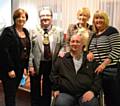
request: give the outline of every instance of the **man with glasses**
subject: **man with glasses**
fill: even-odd
[[[52,8],[47,7],[43,7],[39,12],[40,24],[36,29],[32,31],[31,35],[31,39],[32,47],[29,62],[30,79],[31,87],[31,106],[50,106],[51,100],[51,83],[49,77],[49,73],[50,75],[52,65],[55,61],[57,56],[58,56],[59,51],[61,48],[63,44],[63,31],[59,28],[53,25],[52,22],[53,17],[53,13],[51,9]]]

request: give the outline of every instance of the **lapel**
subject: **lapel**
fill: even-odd
[[[43,41],[42,40],[42,36],[40,35],[36,36],[39,38],[37,38],[38,42],[37,40],[39,46],[40,52],[42,49]]]
[[[67,53],[66,53],[63,63],[64,65],[65,63],[66,68],[67,66],[69,70],[74,71],[72,72],[76,74],[75,65],[74,67],[73,59],[69,52]],[[82,68],[85,66],[86,66],[86,61],[87,63],[86,57],[87,53],[85,51],[83,54],[83,61],[80,69],[79,69],[78,73],[81,69]]]
[[[57,56],[61,46],[61,35],[60,28],[59,30],[56,26],[52,26],[52,28],[50,32],[50,36],[51,34],[53,36],[53,40],[52,45],[51,45],[53,49],[52,48],[53,52],[52,50],[53,56],[55,59],[56,57]]]
[[[83,52],[83,59],[81,67],[78,72],[83,70],[80,70],[85,67],[87,62],[87,52],[85,52],[87,51]]]
[[[20,45],[21,47],[20,43],[17,32],[16,32],[14,24],[11,28],[10,26],[10,30],[11,30],[16,41],[16,44],[17,48],[19,54],[20,52]]]
[[[15,28],[14,24],[11,28],[10,26],[10,30],[12,31],[13,35],[16,40],[17,44],[19,45],[20,42],[19,41],[18,34],[15,29]]]
[[[42,50],[43,41],[42,43],[42,37],[44,34],[44,32],[42,28],[38,26],[36,29],[38,30],[34,33],[36,34],[33,34],[35,38],[36,37],[38,38],[36,39],[38,43],[39,46],[38,46],[41,52]]]
[[[52,54],[54,55],[58,52],[59,46],[58,48],[57,44],[60,44],[60,33],[58,32],[56,27],[54,26],[53,25],[51,29],[48,33],[48,35],[51,40],[50,46],[52,49]],[[40,52],[42,49],[42,47],[43,43],[42,38],[44,35],[44,31],[39,25],[36,29],[38,30],[34,33],[36,34],[32,34],[37,37],[37,41],[39,46]]]
[[[48,33],[50,37],[50,39],[51,37],[53,41],[52,42],[50,46],[52,49],[52,54],[54,55],[56,47],[57,41],[58,40],[57,37],[58,34],[57,33],[56,27],[54,26],[53,25],[51,29]]]
[[[73,59],[69,52],[67,54],[66,52],[63,63],[69,70],[73,71],[73,73],[76,73],[73,61]]]

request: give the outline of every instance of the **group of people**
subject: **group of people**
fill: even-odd
[[[102,89],[105,95],[105,102],[106,106],[119,106],[120,91],[119,90],[120,86],[120,82],[119,67],[118,65],[120,56],[120,35],[117,29],[109,25],[109,18],[106,12],[99,10],[94,14],[93,19],[93,25],[90,25],[87,23],[90,17],[90,12],[88,8],[81,8],[77,13],[78,24],[71,24],[68,29],[67,38],[68,39],[64,39],[64,32],[60,28],[53,25],[52,21],[53,17],[53,13],[51,8],[47,7],[43,7],[39,12],[40,24],[37,28],[29,32],[24,26],[28,18],[28,14],[25,10],[20,8],[16,10],[13,15],[13,19],[14,23],[13,25],[5,28],[2,32],[0,39],[0,78],[2,81],[5,97],[5,106],[16,106],[15,100],[18,87],[23,75],[29,72],[30,78],[30,86],[31,106],[50,106],[51,102],[51,97],[54,96],[54,106],[99,106],[98,96]],[[66,52],[64,48],[67,46],[69,48]]]

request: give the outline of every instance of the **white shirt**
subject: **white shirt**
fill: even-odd
[[[81,56],[81,58],[79,60],[78,60],[74,58],[73,59],[74,64],[76,72],[77,73],[80,68],[81,67],[83,58],[82,58],[84,56]]]

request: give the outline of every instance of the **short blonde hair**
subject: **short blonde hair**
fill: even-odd
[[[89,20],[90,16],[90,12],[89,8],[86,7],[80,8],[77,13],[77,19],[80,14],[85,14],[88,18]]]
[[[105,22],[104,28],[105,27],[106,28],[109,24],[109,17],[107,13],[105,11],[101,10],[97,10],[94,15],[93,18],[93,30],[96,31],[97,30],[94,23],[95,18],[100,16],[104,18]]]

